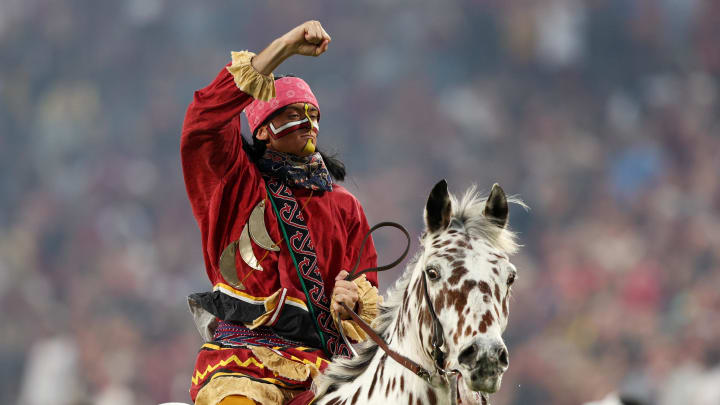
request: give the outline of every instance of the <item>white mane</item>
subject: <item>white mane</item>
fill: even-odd
[[[451,203],[453,208],[452,218],[459,220],[464,226],[466,231],[472,236],[486,239],[492,245],[502,251],[511,254],[517,251],[519,246],[516,242],[516,234],[506,228],[500,228],[487,219],[483,214],[485,206],[488,197],[480,197],[477,192],[477,187],[473,184],[466,192],[459,202],[455,196],[450,194]],[[507,202],[519,205],[525,209],[529,207],[520,199],[514,196],[507,196]]]

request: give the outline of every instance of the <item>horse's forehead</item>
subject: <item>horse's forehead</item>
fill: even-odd
[[[477,258],[486,257],[488,262],[495,263],[500,260],[507,260],[507,256],[489,243],[487,240],[479,237],[472,237],[466,233],[453,229],[447,231],[433,236],[430,242],[430,256],[436,257],[450,261],[460,258]]]
[[[445,282],[447,289],[465,285],[466,280],[472,282],[479,286],[496,283],[500,276],[503,267],[510,264],[506,255],[481,237],[472,237],[466,233],[452,229],[433,236],[429,248],[428,261],[443,263],[449,272]]]

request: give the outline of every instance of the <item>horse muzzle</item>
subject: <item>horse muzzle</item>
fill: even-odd
[[[467,386],[472,391],[479,391],[491,393],[496,392],[500,387],[502,376],[509,366],[509,359],[507,349],[502,341],[493,341],[489,342],[485,339],[477,339],[461,350],[458,356],[458,362],[460,365],[460,371]]]

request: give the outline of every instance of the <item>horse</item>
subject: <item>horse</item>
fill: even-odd
[[[421,248],[389,293],[374,324],[375,332],[386,341],[388,347],[416,364],[421,372],[414,372],[402,365],[370,338],[357,346],[357,356],[350,359],[335,358],[325,371],[313,383],[314,405],[359,404],[455,404],[459,400],[464,404],[488,404],[488,395],[500,389],[502,377],[509,365],[509,356],[502,335],[507,325],[511,287],[517,276],[517,270],[508,257],[519,249],[515,234],[507,229],[509,201],[525,206],[520,200],[507,197],[500,185],[494,184],[487,198],[481,198],[474,187],[469,188],[460,200],[448,193],[447,184],[444,180],[436,184],[429,195],[424,212],[425,229],[420,239]]]

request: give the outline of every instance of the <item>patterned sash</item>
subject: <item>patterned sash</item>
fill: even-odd
[[[350,350],[344,343],[340,337],[330,313],[330,300],[325,293],[323,280],[318,267],[317,255],[307,226],[298,203],[289,187],[273,178],[265,177],[269,197],[280,224],[282,233],[288,247],[308,302],[308,308],[326,352],[330,355],[351,356]]]

